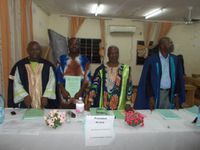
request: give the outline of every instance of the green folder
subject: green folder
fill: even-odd
[[[119,119],[124,120],[125,118],[125,116],[124,111],[120,110],[115,110],[114,113],[116,119]]]
[[[156,112],[158,112],[161,116],[162,117],[167,120],[174,119],[180,119],[180,117],[174,113],[174,112],[169,109],[157,109]]]
[[[90,108],[90,113],[92,116],[101,115],[110,115],[109,111],[103,108]]]
[[[44,115],[44,111],[41,109],[27,109],[24,114],[23,118],[26,119],[42,118]]]
[[[195,106],[183,109],[186,110],[188,112],[195,114],[198,114],[198,108],[195,104]]]

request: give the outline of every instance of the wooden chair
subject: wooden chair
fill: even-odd
[[[196,87],[195,96],[196,100],[199,101],[200,104],[200,79],[197,74],[193,74],[193,77],[187,77],[189,76],[184,77],[185,81],[185,84],[190,84]]]
[[[192,74],[192,77],[195,78],[200,78],[200,74]]]
[[[186,100],[184,104],[183,103],[183,107],[190,107],[194,105],[195,103],[195,95],[196,87],[190,84],[185,84],[186,96]]]

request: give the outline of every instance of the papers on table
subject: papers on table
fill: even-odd
[[[181,118],[169,109],[158,109],[155,111],[159,113],[159,115],[162,115],[160,116],[167,120],[175,119],[179,119]]]
[[[86,146],[90,146],[109,145],[114,139],[114,131],[113,127],[114,119],[114,115],[104,115],[100,116],[86,116],[85,129],[85,142]]]
[[[197,115],[199,112],[198,113],[199,109],[198,111],[199,108],[195,105],[193,107],[185,108],[183,110],[190,113]]]
[[[111,115],[111,113],[107,110],[104,108],[90,108],[90,114],[93,116],[106,115]]]
[[[189,113],[195,116],[196,116],[197,121],[196,121],[195,125],[198,127],[200,127],[200,109],[199,111],[200,108],[195,105],[194,106],[189,108],[185,108],[184,111]]]
[[[65,87],[66,91],[68,91],[71,97],[74,97],[76,93],[80,90],[81,84],[81,76],[64,76],[65,80]]]
[[[44,111],[41,109],[27,109],[24,114],[23,118],[25,119],[29,119],[42,118],[44,115]]]
[[[199,112],[197,119],[196,126],[199,127],[200,127],[200,114]]]

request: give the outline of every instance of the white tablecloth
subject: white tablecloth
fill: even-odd
[[[145,122],[144,127],[134,127],[128,126],[125,122],[121,120],[115,119],[114,125],[115,137],[112,143],[108,145],[104,146],[86,146],[85,142],[84,123],[79,121],[76,119],[72,119],[70,123],[65,123],[60,127],[56,129],[52,129],[46,126],[44,121],[42,119],[30,120],[23,120],[22,117],[25,110],[21,109],[15,110],[17,114],[15,116],[11,116],[10,113],[13,109],[6,109],[6,115],[3,124],[0,124],[0,150],[41,150],[45,149],[50,150],[61,150],[59,149],[68,150],[80,149],[87,150],[128,150],[132,149],[137,150],[200,150],[200,129],[191,123],[195,116],[183,110],[173,110],[177,115],[181,117],[181,119],[175,120],[165,120],[154,110],[152,114],[148,109],[139,111],[145,115],[144,123]]]

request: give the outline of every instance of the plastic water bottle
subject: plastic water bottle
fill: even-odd
[[[76,101],[76,117],[78,121],[83,122],[84,120],[84,103],[82,97],[78,97],[80,98]]]
[[[2,95],[0,95],[0,124],[2,124],[4,120],[4,114],[5,116],[4,107],[4,101]]]
[[[79,98],[76,103],[76,112],[79,113],[83,113],[84,111],[84,103],[82,97],[79,97]]]

